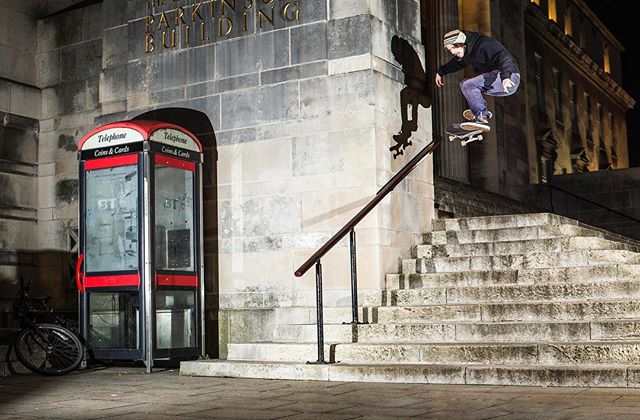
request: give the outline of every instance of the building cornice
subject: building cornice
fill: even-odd
[[[597,85],[602,86],[602,91],[611,98],[613,102],[621,104],[627,109],[632,109],[635,105],[636,101],[577,44],[571,37],[564,34],[557,24],[546,17],[535,4],[530,3],[527,10],[531,18],[525,19],[526,25],[530,26],[533,33],[538,34],[542,38],[551,46],[555,47],[559,54],[568,58],[575,67],[583,72],[586,78],[590,79]]]

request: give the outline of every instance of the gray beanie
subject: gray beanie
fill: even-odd
[[[461,31],[457,29],[448,32],[444,34],[443,41],[444,46],[450,45],[453,44],[464,44],[466,40],[466,35]]]

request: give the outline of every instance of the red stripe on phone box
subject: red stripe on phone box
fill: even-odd
[[[190,171],[195,171],[196,164],[193,162],[166,156],[159,155],[155,155],[155,163],[160,165],[167,166]]]
[[[137,164],[138,160],[138,154],[128,154],[120,156],[85,161],[84,170],[92,170],[113,167],[130,165]]]
[[[198,279],[196,275],[178,275],[160,274],[156,274],[156,286],[180,286],[197,287],[198,283]]]
[[[97,276],[84,276],[84,287],[87,288],[109,287],[128,286],[134,286],[139,287],[140,283],[140,278],[139,274],[133,274],[129,275],[119,275]]]

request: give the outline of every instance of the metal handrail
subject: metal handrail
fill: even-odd
[[[626,218],[636,223],[640,223],[640,220],[634,217],[629,215],[606,206],[602,204],[589,199],[579,195],[572,192],[548,183],[542,185],[544,185],[551,190],[553,189],[572,196],[593,205],[597,206],[610,212]],[[554,212],[553,196],[550,193],[550,199],[551,211]]]
[[[322,300],[322,277],[321,258],[345,236],[350,232],[352,299],[352,324],[358,324],[357,301],[357,292],[355,244],[355,234],[354,227],[381,201],[402,181],[406,178],[411,171],[429,154],[433,152],[441,143],[443,138],[439,135],[435,135],[432,141],[419,152],[377,192],[374,198],[366,205],[348,222],[297,269],[295,273],[295,277],[302,277],[314,264],[316,268],[316,295],[317,315],[316,319],[318,342],[318,359],[315,363],[326,363],[324,359],[323,305]]]

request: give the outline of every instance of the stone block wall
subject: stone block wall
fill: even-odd
[[[53,302],[60,308],[72,311],[76,309],[77,295],[73,270],[76,253],[78,218],[78,177],[77,144],[80,138],[94,127],[96,118],[101,114],[98,93],[102,59],[103,13],[102,5],[97,4],[39,20],[37,24],[37,48],[36,55],[37,83],[42,93],[38,156],[38,215],[37,246],[39,250],[38,268],[42,282],[49,286],[43,292],[54,296]]]
[[[37,135],[38,121],[0,111],[0,183],[0,326],[6,325],[10,317],[5,315],[10,307],[12,298],[17,296],[17,282],[21,277],[26,281],[36,280],[36,251],[37,205]]]
[[[7,312],[12,300],[16,295],[18,279],[33,280],[36,276],[36,262],[37,194],[37,166],[39,117],[41,102],[41,93],[36,87],[35,57],[36,41],[35,37],[23,36],[24,32],[35,33],[36,20],[28,15],[20,4],[13,7],[5,7],[0,18],[0,68],[0,326],[5,326],[11,320]]]

